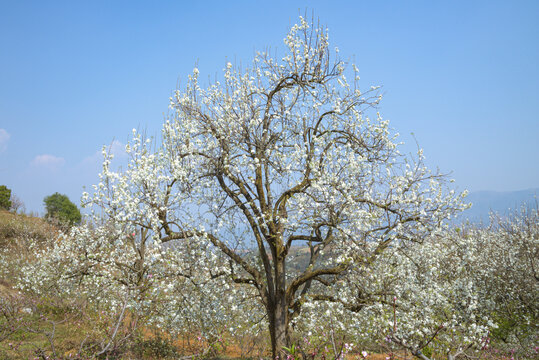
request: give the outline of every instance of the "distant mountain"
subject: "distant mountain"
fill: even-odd
[[[516,210],[518,211],[523,205],[530,207],[536,207],[536,201],[539,201],[539,188],[506,192],[484,191],[471,192],[466,199],[466,202],[472,202],[472,207],[461,214],[455,222],[460,223],[467,220],[473,223],[482,223],[487,224],[489,220],[489,216],[490,212],[496,212],[502,217]]]

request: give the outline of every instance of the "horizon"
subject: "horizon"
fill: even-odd
[[[282,40],[299,15],[312,14],[329,28],[330,46],[339,48],[341,56],[357,64],[361,77],[360,86],[382,85],[384,96],[378,111],[406,144],[402,150],[414,151],[415,139],[424,150],[429,168],[451,174],[457,190],[509,192],[539,189],[539,168],[537,164],[539,124],[539,68],[539,24],[534,17],[539,11],[539,2],[521,1],[518,6],[503,2],[401,3],[335,2],[311,1],[259,3],[240,1],[229,4],[213,2],[183,4],[171,1],[150,5],[137,2],[43,3],[26,1],[0,4],[0,44],[3,50],[0,62],[0,185],[5,185],[25,203],[28,212],[43,213],[43,198],[55,192],[65,194],[78,206],[84,185],[91,192],[91,185],[98,182],[102,146],[109,146],[121,163],[126,161],[123,149],[134,127],[157,137],[168,110],[168,98],[196,65],[200,70],[202,80],[219,75],[227,61],[249,65],[255,51],[284,49]]]

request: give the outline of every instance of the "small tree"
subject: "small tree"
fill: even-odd
[[[70,225],[76,224],[80,223],[81,219],[81,215],[80,211],[74,203],[70,201],[66,195],[57,192],[53,194],[44,198],[44,202],[46,209],[46,213],[45,217],[48,219],[56,219],[62,223]]]
[[[1,185],[0,188],[0,209],[9,210],[11,206],[11,189],[7,188],[5,185]]]
[[[18,212],[24,213],[26,210],[25,204],[24,203],[17,195],[13,194],[11,196],[11,202],[10,211],[14,213],[20,213]]]
[[[474,228],[462,232],[462,237],[469,240],[470,245],[468,251],[474,255],[475,263],[472,269],[473,280],[481,290],[482,297],[488,300],[491,306],[491,316],[498,326],[492,332],[494,346],[510,352],[516,358],[535,358],[539,349],[535,345],[539,343],[539,209],[536,205],[533,209],[523,204],[520,211],[515,211],[505,218],[491,213],[490,227],[486,228]]]

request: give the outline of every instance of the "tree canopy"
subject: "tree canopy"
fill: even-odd
[[[0,209],[9,210],[11,207],[11,189],[8,188],[4,185],[0,185]]]
[[[67,195],[56,193],[45,197],[43,201],[45,205],[46,211],[45,217],[51,219],[55,219],[63,223],[71,225],[80,223],[82,218],[80,211],[76,205],[68,199]]]

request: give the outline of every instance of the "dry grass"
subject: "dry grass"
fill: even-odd
[[[57,236],[58,232],[58,228],[52,225],[43,219],[38,217],[33,217],[25,215],[11,213],[4,210],[0,210],[0,246],[5,247],[11,247],[15,250],[22,250],[27,249],[30,244],[39,245]]]

